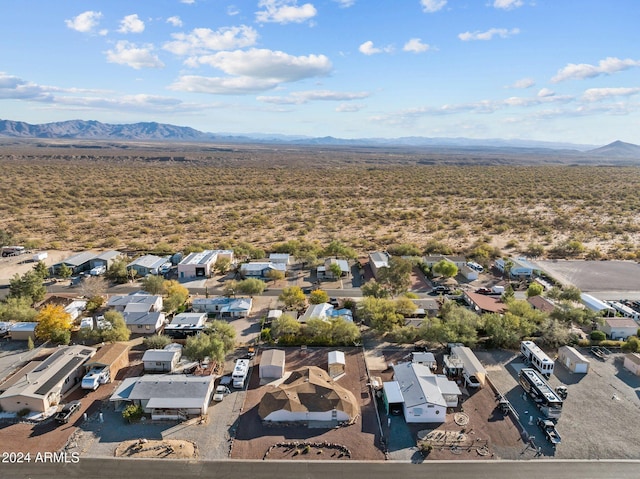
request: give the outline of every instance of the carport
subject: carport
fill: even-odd
[[[385,406],[386,414],[401,414],[403,410],[404,398],[402,394],[400,384],[396,381],[383,382],[383,399]]]

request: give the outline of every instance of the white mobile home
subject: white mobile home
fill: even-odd
[[[433,374],[429,368],[423,365],[415,363],[401,363],[393,366],[394,374],[394,379],[398,384],[402,397],[402,406],[406,423],[445,423],[447,408],[457,406],[459,397],[462,393],[455,383],[448,380],[445,376]]]

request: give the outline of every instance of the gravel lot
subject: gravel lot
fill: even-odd
[[[640,264],[629,261],[592,261],[570,260],[557,260],[555,261],[535,261],[536,265],[561,282],[571,284],[586,292],[613,291],[619,291],[640,292]]]
[[[528,397],[522,398],[523,391],[517,381],[517,371],[524,366],[517,353],[499,352],[478,352],[478,356],[487,367],[490,378],[512,403],[520,415],[522,421],[529,434],[536,436],[535,443],[542,448],[543,455],[563,459],[640,459],[640,436],[637,432],[640,427],[640,379],[622,368],[622,354],[615,354],[605,361],[599,360],[585,351],[581,351],[590,359],[590,370],[588,374],[573,374],[561,365],[557,365],[549,383],[554,387],[563,384],[568,387],[568,397],[563,406],[563,412],[557,427],[563,441],[555,450],[544,440],[540,430],[535,425],[529,425],[529,417],[537,418],[538,411]]]

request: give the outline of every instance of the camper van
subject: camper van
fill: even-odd
[[[240,359],[236,361],[234,370],[232,374],[233,387],[239,389],[243,388],[248,374],[250,359]]]
[[[99,385],[108,383],[110,380],[110,372],[108,366],[98,366],[90,369],[88,373],[83,377],[81,384],[82,389],[91,390],[96,390],[99,386]]]

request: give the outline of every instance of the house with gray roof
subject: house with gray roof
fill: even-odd
[[[324,264],[325,265],[317,267],[317,274],[318,278],[337,279],[335,275],[331,270],[331,264],[337,264],[340,268],[340,277],[348,277],[349,273],[349,265],[347,260],[334,258],[326,258]]]
[[[98,253],[88,251],[77,253],[69,257],[62,261],[51,266],[50,270],[53,275],[58,275],[62,266],[65,265],[71,269],[74,275],[83,272],[87,272],[94,268],[102,266],[109,268],[114,261],[122,256],[121,252],[113,250],[104,252]]]
[[[240,275],[244,278],[253,278],[265,280],[269,279],[270,271],[279,271],[285,274],[287,265],[282,263],[275,263],[270,261],[268,262],[257,262],[243,263],[240,267]]]
[[[206,251],[192,253],[180,261],[177,267],[178,273],[178,278],[182,280],[211,277],[214,272],[214,266],[219,259],[226,258],[233,264],[234,255],[232,250],[204,250]]]
[[[127,264],[127,272],[134,271],[138,277],[144,277],[150,274],[155,275],[159,275],[161,267],[167,264],[171,265],[170,256],[161,257],[154,255],[144,255]]]
[[[124,379],[109,400],[116,404],[116,409],[122,409],[128,404],[133,404],[141,406],[146,414],[150,414],[153,420],[170,419],[174,421],[207,414],[215,382],[215,376],[211,375],[199,376],[193,376],[178,374],[151,374],[142,376]]]
[[[170,324],[165,325],[164,330],[164,334],[176,340],[183,340],[190,336],[197,335],[203,331],[208,317],[207,313],[203,312],[199,313],[192,312],[190,313],[182,313],[175,315]]]
[[[76,345],[59,347],[48,357],[42,361],[32,361],[18,371],[7,381],[0,385],[0,406],[4,411],[17,412],[23,409],[43,413],[60,403],[64,395],[80,382],[85,373],[84,363],[96,353],[96,349],[91,347]]]
[[[165,324],[165,314],[157,311],[142,311],[138,312],[126,311],[122,313],[127,327],[131,332],[132,334],[151,335],[155,334],[161,331]]]
[[[144,352],[142,360],[145,372],[170,372],[174,370],[181,356],[181,349],[150,349]]]
[[[237,318],[243,318],[248,316],[251,311],[253,302],[252,298],[247,298],[241,297],[237,298],[221,297],[214,297],[212,298],[194,298],[192,302],[192,311],[196,313],[209,313],[222,319]]]
[[[353,315],[351,310],[346,308],[341,309],[337,309],[332,305],[328,303],[323,303],[319,304],[310,304],[304,314],[299,317],[298,322],[305,323],[311,319],[320,319],[326,321],[340,317],[341,317],[348,321],[353,321]]]
[[[380,270],[384,268],[388,268],[389,266],[390,255],[385,252],[374,252],[369,254],[369,264],[372,271],[373,275],[376,279],[379,277]]]
[[[447,407],[457,407],[459,398],[462,394],[456,383],[446,378],[446,376],[434,374],[427,366],[409,361],[408,363],[400,363],[393,366],[394,375],[393,379],[396,384],[387,386],[388,383],[384,383],[383,392],[389,387],[390,393],[399,391],[402,398],[402,409],[407,423],[445,423]],[[393,402],[398,402],[398,395],[394,394]]]
[[[145,292],[138,291],[127,295],[114,295],[110,297],[107,303],[107,308],[122,312],[140,312],[144,311],[148,312],[157,311],[161,311],[163,307],[163,298],[159,295],[151,295]]]

